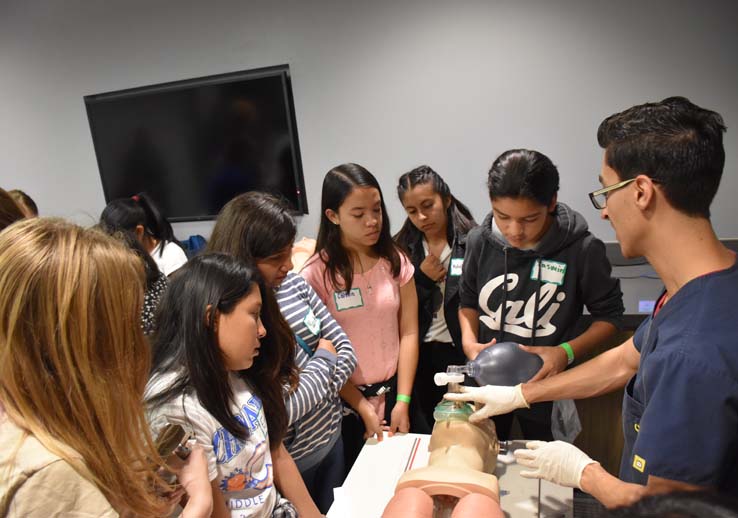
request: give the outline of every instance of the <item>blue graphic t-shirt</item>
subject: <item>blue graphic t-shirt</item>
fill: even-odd
[[[231,434],[203,408],[196,396],[190,395],[178,398],[150,412],[148,417],[154,436],[168,423],[179,424],[187,431],[193,434],[206,453],[210,480],[217,480],[233,518],[268,518],[276,504],[277,494],[274,487],[272,463],[266,421],[262,403],[243,380],[230,373],[229,378],[236,403],[232,410],[238,421],[248,428],[249,436],[244,442]],[[168,387],[177,374],[171,374],[153,378],[147,387],[146,396],[150,396]]]

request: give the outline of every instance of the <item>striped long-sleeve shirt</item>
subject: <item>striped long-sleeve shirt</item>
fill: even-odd
[[[316,453],[333,444],[339,431],[342,417],[342,403],[338,393],[354,371],[357,361],[353,348],[348,338],[312,288],[303,278],[290,272],[276,291],[276,297],[282,313],[295,335],[314,353],[309,355],[299,344],[295,347],[296,363],[300,371],[299,383],[295,391],[286,395],[285,400],[289,422],[289,427],[284,440],[285,445],[295,461],[306,460],[310,455],[310,465],[300,465],[301,469],[306,469],[322,458],[311,458]],[[331,341],[336,349],[336,355],[316,349],[321,338]]]

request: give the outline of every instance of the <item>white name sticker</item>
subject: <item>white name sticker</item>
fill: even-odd
[[[541,277],[542,282],[550,283],[558,285],[563,285],[565,274],[567,267],[566,263],[548,260],[544,260],[540,261],[535,261],[532,268],[530,278],[537,281],[539,277],[539,265],[540,263]]]
[[[462,274],[464,258],[452,258],[450,265],[450,269],[449,276],[459,276]]]
[[[312,334],[317,336],[319,334],[321,326],[321,320],[314,315],[312,309],[308,309],[308,313],[303,320],[304,325],[309,329]]]
[[[334,300],[337,310],[340,311],[361,307],[364,305],[360,288],[353,288],[348,293],[343,291],[339,292],[334,292]]]

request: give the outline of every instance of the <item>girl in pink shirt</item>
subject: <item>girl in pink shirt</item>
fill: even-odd
[[[408,409],[418,357],[417,299],[413,277],[414,269],[407,257],[393,243],[380,187],[374,176],[360,165],[349,163],[335,167],[327,173],[322,187],[321,219],[315,254],[302,269],[302,275],[312,286],[351,340],[358,360],[358,365],[350,380],[341,392],[341,396],[358,413],[345,416],[341,425],[348,469],[363,445],[363,438],[374,435],[381,440],[384,426],[389,421],[389,432],[408,432],[410,427]]]

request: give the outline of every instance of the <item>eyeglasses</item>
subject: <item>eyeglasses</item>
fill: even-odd
[[[589,193],[589,198],[596,209],[601,210],[606,208],[608,193],[626,186],[637,179],[636,178],[632,178]]]

